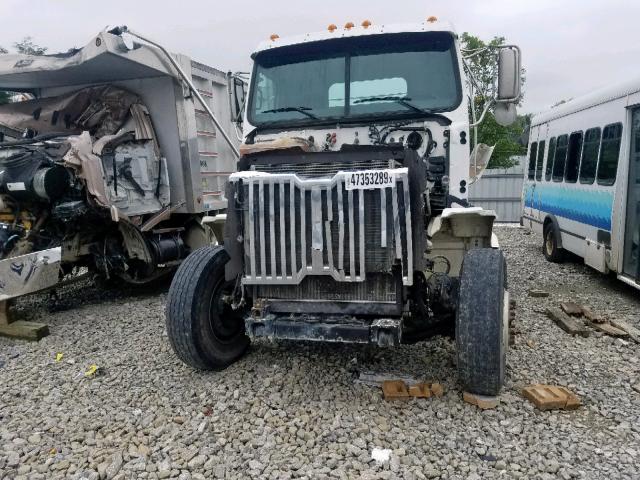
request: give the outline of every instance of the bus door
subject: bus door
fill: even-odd
[[[532,196],[533,216],[540,221],[542,217],[541,208],[541,189],[544,172],[544,164],[547,140],[548,124],[544,124],[539,127],[538,144],[533,192]]]
[[[538,139],[541,127],[537,127],[531,131],[529,155],[525,172],[525,178],[523,195],[524,197],[523,208],[525,217],[532,218],[538,218],[537,212],[533,209],[535,208],[534,202],[536,186],[536,182],[535,178],[536,172],[536,165],[538,154]]]
[[[624,244],[623,273],[640,283],[640,107],[632,111],[631,146],[629,160],[629,171],[627,193],[627,205],[625,225]]]

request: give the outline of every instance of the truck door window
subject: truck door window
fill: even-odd
[[[595,177],[601,138],[601,128],[592,128],[586,131],[579,177],[580,183],[585,184],[593,184]]]
[[[602,142],[599,162],[597,170],[597,182],[601,185],[613,185],[616,178],[622,133],[622,123],[617,123],[606,126],[603,131]]]
[[[528,178],[529,180],[533,180],[535,176],[535,165],[537,154],[537,142],[534,142],[531,144],[530,151],[528,170]]]
[[[537,157],[536,172],[536,180],[541,182],[542,178],[542,172],[544,159],[545,147],[545,141],[541,141],[539,144]]]
[[[564,175],[567,154],[568,146],[568,136],[566,135],[558,136],[556,150],[554,161],[552,174],[552,178],[554,182],[562,182]]]
[[[572,133],[569,138],[569,144],[565,174],[565,181],[568,183],[575,183],[578,178],[579,167],[582,148],[583,133],[581,131]]]
[[[551,177],[554,159],[556,151],[556,137],[550,139],[548,154],[547,155],[547,161],[545,171],[545,180],[550,182]]]

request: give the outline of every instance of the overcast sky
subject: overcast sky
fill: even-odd
[[[85,45],[92,36],[108,25],[127,25],[161,42],[172,51],[186,54],[199,61],[224,70],[248,70],[250,63],[249,54],[257,44],[274,32],[282,36],[322,30],[331,22],[341,26],[348,21],[360,22],[368,18],[376,24],[418,22],[431,15],[451,21],[460,33],[466,31],[486,39],[499,34],[522,48],[527,77],[523,112],[538,112],[563,99],[567,99],[633,75],[640,75],[640,41],[637,36],[640,2],[632,0],[469,0],[326,0],[313,2],[308,0],[219,1],[211,0],[110,0],[103,2],[83,0],[0,0],[0,46],[8,47],[26,35],[32,36],[35,42],[55,52]]]

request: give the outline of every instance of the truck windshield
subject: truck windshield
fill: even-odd
[[[348,121],[374,117],[378,118],[413,117],[430,113],[451,111],[461,103],[461,87],[455,46],[451,33],[427,32],[362,36],[288,46],[260,52],[256,56],[249,104],[248,119],[253,126],[284,124],[288,125],[311,124],[326,121]]]

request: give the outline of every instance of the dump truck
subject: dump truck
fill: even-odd
[[[192,251],[222,240],[221,230],[215,235],[228,205],[224,187],[227,176],[235,170],[241,136],[242,104],[246,83],[240,74],[232,74],[192,60],[183,54],[171,54],[158,43],[129,35],[123,27],[99,32],[85,47],[54,55],[0,55],[0,91],[20,92],[19,101],[0,105],[0,302],[56,285],[65,275],[83,269],[105,278],[135,284],[146,283],[171,272]]]
[[[491,107],[497,120],[505,124],[515,121],[515,108],[520,96],[521,54],[515,45],[491,50],[499,72],[495,96],[480,115],[470,113],[474,82],[465,59],[480,51],[461,52],[460,40],[449,23],[431,17],[420,23],[404,25],[347,24],[342,28],[332,25],[325,31],[288,38],[273,35],[254,52],[237,172],[229,176],[226,196],[229,202],[222,245],[206,246],[192,253],[179,267],[168,293],[166,318],[169,341],[180,359],[198,369],[222,369],[241,357],[254,338],[372,344],[387,348],[444,334],[456,336],[458,376],[465,391],[495,396],[503,385],[508,338],[509,301],[505,258],[492,231],[496,213],[471,206],[467,201],[468,185],[479,176],[493,149],[477,142],[476,127]]]

